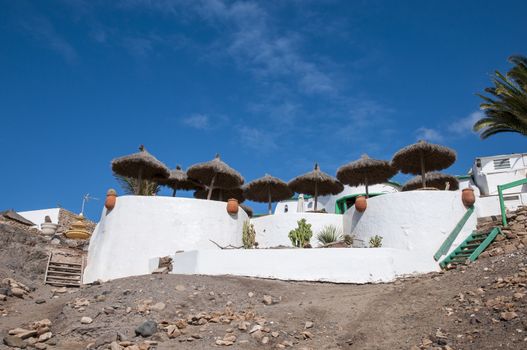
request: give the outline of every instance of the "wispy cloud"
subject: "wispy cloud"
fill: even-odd
[[[423,127],[419,127],[415,132],[417,141],[418,140],[424,140],[432,142],[440,142],[444,140],[444,137],[441,132],[435,129]]]
[[[202,130],[206,130],[210,128],[210,121],[208,115],[202,114],[194,114],[189,116],[182,119],[182,123],[187,126],[195,129]]]
[[[476,121],[484,117],[484,112],[479,110],[471,113],[467,116],[458,120],[453,122],[448,128],[448,131],[454,134],[459,136],[469,134],[474,134],[473,127]]]
[[[278,147],[275,141],[275,136],[269,131],[253,127],[243,126],[239,128],[239,134],[241,142],[244,146],[262,153],[267,153],[274,150],[278,148]]]
[[[36,40],[42,44],[48,47],[63,57],[65,61],[71,64],[76,62],[78,58],[77,52],[73,46],[60,34],[59,34],[50,20],[43,16],[35,14],[24,19],[20,24],[23,29]]]

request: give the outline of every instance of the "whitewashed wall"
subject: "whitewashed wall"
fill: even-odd
[[[418,252],[414,254],[408,254],[408,251],[386,248],[357,249],[337,248],[324,248],[320,249],[262,249],[240,250],[205,250],[180,253],[174,255],[174,269],[171,273],[180,274],[231,275],[287,280],[320,281],[342,283],[365,283],[386,282],[393,281],[396,277],[430,272],[439,270],[439,266],[433,259],[431,255],[424,255]],[[151,266],[157,266],[157,260],[153,260]]]
[[[361,245],[361,240],[366,246],[373,235],[383,236],[382,247],[400,249],[423,253],[428,256],[432,256],[451,232],[467,210],[461,200],[461,191],[408,191],[379,196],[368,199],[368,206],[364,213],[356,212],[353,207],[344,214],[344,231],[353,234],[358,240],[354,245]],[[451,250],[462,242],[476,227],[477,217],[473,214],[469,219],[453,245]]]
[[[318,246],[317,235],[321,229],[328,225],[333,225],[342,229],[342,215],[338,214],[320,213],[313,213],[306,212],[302,213],[291,213],[287,215],[269,215],[250,219],[256,231],[256,240],[261,248],[274,247],[281,245],[286,246],[292,246],[290,239],[288,237],[289,232],[297,227],[297,221],[305,218],[308,224],[311,224],[313,235],[310,242],[313,247]]]
[[[27,211],[19,212],[17,213],[34,223],[40,229],[40,224],[44,223],[46,216],[49,216],[52,222],[53,223],[58,224],[60,208],[49,208],[51,209],[46,209]]]
[[[115,208],[109,213],[103,210],[102,216],[90,240],[87,264],[84,275],[84,281],[88,283],[98,279],[104,280],[149,273],[148,262],[152,258],[174,254],[177,250],[210,249],[218,249],[209,239],[223,246],[230,244],[240,246],[241,242],[243,222],[249,218],[241,208],[236,216],[231,216],[226,212],[226,202],[210,201],[187,198],[152,196],[118,196]]]

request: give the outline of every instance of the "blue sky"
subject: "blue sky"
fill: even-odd
[[[61,206],[78,212],[84,193],[103,199],[108,188],[117,186],[110,171],[110,159],[136,151],[140,143],[170,167],[189,165],[211,159],[217,152],[249,181],[268,173],[288,180],[311,169],[316,160],[327,173],[334,174],[339,166],[364,154],[388,160],[398,149],[421,138],[455,148],[459,159],[447,172],[465,174],[476,156],[526,151],[526,138],[512,134],[499,135],[483,141],[470,131],[473,121],[480,114],[478,93],[489,85],[493,70],[508,70],[507,56],[527,53],[527,28],[524,17],[527,7],[524,1],[228,1],[141,0],[105,1],[92,0],[18,1],[0,0],[0,107],[2,160],[1,170],[0,209],[27,210]],[[88,203],[87,215],[98,220],[103,201]],[[404,181],[408,176],[398,175],[395,180]],[[257,211],[264,211],[265,205],[256,205]]]

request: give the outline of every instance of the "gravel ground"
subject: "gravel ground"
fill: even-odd
[[[40,241],[20,239],[0,247],[0,277],[10,277],[28,286],[22,297],[10,296],[0,303],[0,337],[8,337],[8,332],[18,327],[26,329],[36,328],[41,333],[51,331],[51,338],[34,345],[38,348],[59,349],[84,349],[88,348],[137,349],[210,349],[228,347],[234,349],[284,348],[311,349],[527,349],[526,287],[527,283],[527,260],[525,247],[512,253],[483,258],[465,268],[398,280],[393,283],[360,285],[292,282],[231,277],[164,275],[150,275],[126,278],[100,284],[68,289],[55,288],[42,284],[41,267]],[[148,320],[155,321],[158,328],[145,337],[135,335],[136,328]],[[51,321],[48,328],[33,323],[44,319]],[[16,259],[28,259],[28,266],[23,265]],[[15,246],[18,254],[8,251]],[[13,349],[0,344],[0,348]]]

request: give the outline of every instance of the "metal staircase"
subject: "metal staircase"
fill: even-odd
[[[494,227],[489,233],[483,233],[474,231],[466,238],[464,242],[460,245],[439,264],[443,269],[449,265],[453,266],[462,265],[467,264],[467,261],[475,261],[478,257],[494,240],[498,234],[501,234],[501,229],[498,227]]]
[[[45,284],[64,287],[79,287],[82,283],[82,275],[84,268],[84,260],[82,256],[70,256],[66,259],[60,258],[60,254],[56,254],[50,253],[45,274]]]

